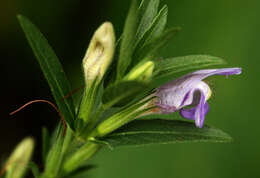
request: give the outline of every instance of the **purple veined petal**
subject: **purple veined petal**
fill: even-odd
[[[191,105],[194,101],[195,92],[198,91],[199,91],[203,92],[207,99],[210,97],[211,93],[211,91],[209,87],[205,82],[201,81],[194,83],[194,86],[185,88],[186,87],[181,86],[177,86],[172,88],[172,89],[161,90],[160,92],[157,92],[158,102],[156,103],[155,104],[161,108],[162,112],[163,113],[167,113],[174,112],[180,109],[185,106]],[[187,88],[191,90],[187,91]]]
[[[206,74],[205,78],[212,75],[237,75],[241,74],[242,71],[241,68],[224,68],[220,69],[211,69],[199,70],[192,73],[193,74]]]
[[[159,99],[160,100],[160,104],[166,106],[170,107],[174,107],[178,109],[186,105],[190,102],[191,97],[188,97],[187,94],[197,88],[197,87],[202,81],[204,79],[212,75],[229,75],[240,74],[241,72],[241,68],[225,68],[221,69],[212,69],[200,70],[187,74],[180,78],[166,84],[165,84],[158,88],[155,94]],[[183,103],[186,99],[186,98],[190,100],[184,104]]]
[[[162,89],[166,89],[173,88],[171,87],[179,84],[184,83],[186,83],[187,84],[200,81],[210,76],[215,75],[237,75],[241,74],[242,70],[241,68],[224,68],[220,69],[210,69],[200,70],[187,74],[182,77],[171,82],[165,84],[160,87],[159,90]]]
[[[156,105],[160,107],[161,114],[162,113],[166,113],[164,114],[175,112],[178,110],[176,107],[167,105],[165,104],[155,103]]]
[[[241,68],[224,68],[220,69],[213,69],[199,70],[188,74],[173,81],[163,85],[157,89],[155,94],[158,98],[158,103],[154,103],[161,108],[162,113],[176,112],[177,110],[181,110],[180,113],[184,118],[195,120],[195,125],[200,128],[202,127],[204,122],[205,116],[209,110],[208,102],[207,104],[206,100],[211,96],[211,91],[208,85],[204,82],[202,80],[210,76],[215,75],[237,75],[241,73]],[[197,104],[196,106],[190,109],[183,109],[183,107],[188,106],[193,104]],[[198,90],[200,93],[200,98],[195,97]]]
[[[181,116],[187,119],[195,120],[195,125],[200,128],[202,128],[204,123],[205,116],[208,112],[209,110],[209,106],[207,102],[206,103],[206,98],[202,91],[201,94],[200,101],[198,105],[192,108],[187,109],[183,108],[180,111]]]
[[[184,106],[188,99],[189,100],[190,99],[190,95],[191,91],[190,91],[186,93],[181,104],[181,106]]]

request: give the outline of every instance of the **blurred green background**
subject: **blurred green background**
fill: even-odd
[[[100,178],[140,178],[147,177],[151,178],[194,177],[228,178],[233,177],[260,177],[260,144],[259,140],[260,132],[259,126],[260,122],[258,111],[259,99],[259,82],[260,48],[259,44],[260,20],[260,1],[254,0],[220,0],[216,1],[200,0],[162,0],[162,4],[166,3],[169,7],[168,26],[181,26],[182,30],[163,52],[162,57],[179,56],[193,54],[209,54],[221,57],[227,60],[230,66],[239,66],[243,68],[243,74],[239,76],[232,76],[227,79],[222,76],[210,78],[210,82],[214,93],[210,103],[211,110],[207,116],[206,123],[222,129],[230,134],[234,139],[234,143],[222,144],[196,143],[152,146],[140,148],[124,148],[112,151],[105,149],[96,155],[91,161],[98,164],[98,169],[91,171],[91,177]],[[17,142],[25,136],[32,135],[37,139],[35,158],[40,164],[40,142],[41,127],[45,125],[51,130],[57,121],[57,114],[47,106],[43,104],[34,105],[11,117],[7,115],[18,106],[32,99],[49,99],[53,101],[50,91],[30,48],[16,19],[17,13],[22,13],[31,19],[41,30],[54,48],[62,63],[74,88],[82,85],[82,76],[81,61],[91,36],[95,29],[104,21],[109,20],[114,24],[118,37],[121,31],[130,1],[131,0],[47,0],[43,1],[27,0],[0,0],[0,23],[1,93],[0,156],[1,163]]]

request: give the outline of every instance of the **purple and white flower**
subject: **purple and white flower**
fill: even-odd
[[[200,128],[202,128],[204,122],[205,116],[209,110],[209,106],[207,102],[211,95],[211,90],[209,86],[202,80],[210,76],[215,75],[237,75],[241,73],[241,68],[224,68],[222,69],[213,69],[199,70],[185,75],[180,78],[165,84],[158,88],[155,94],[158,98],[158,100],[155,104],[160,108],[160,113],[171,113],[180,110],[180,114],[185,118],[195,120],[195,125]],[[187,106],[190,106],[190,108],[183,108]]]

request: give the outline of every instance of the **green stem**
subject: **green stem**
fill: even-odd
[[[100,107],[96,113],[96,116],[95,114],[94,118],[91,119],[84,130],[82,131],[84,132],[80,133],[80,137],[83,138],[87,138],[92,131],[92,130],[98,121],[98,120],[105,109],[104,110],[103,106],[100,106]]]
[[[84,94],[81,102],[80,105],[79,111],[78,118],[82,119],[85,122],[83,123],[87,123],[89,121],[92,109],[94,104],[95,88],[89,88],[87,87],[84,92]]]
[[[101,147],[100,145],[91,142],[87,142],[81,147],[70,157],[66,160],[63,166],[63,171],[67,174],[77,169],[83,163],[94,155]]]
[[[65,154],[70,145],[73,138],[73,132],[70,127],[68,127],[66,133],[66,135],[65,135],[62,149],[62,153]]]
[[[92,131],[92,133],[90,133],[89,137],[102,137],[110,133],[124,125],[133,120],[138,116],[154,108],[155,107],[142,108],[143,105],[150,100],[146,100],[144,101],[128,107],[117,113],[113,115],[98,125],[95,130]]]

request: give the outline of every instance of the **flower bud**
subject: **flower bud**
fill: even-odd
[[[144,82],[149,80],[151,77],[153,72],[154,66],[154,62],[152,61],[147,61],[144,63],[139,65],[131,70],[127,76],[126,75],[125,80],[135,80],[144,81]]]
[[[92,83],[96,78],[98,83],[103,77],[110,63],[111,63],[114,52],[115,44],[115,37],[113,27],[111,23],[109,22],[105,22],[97,29],[92,38],[84,58],[83,61],[83,67],[87,84]]]
[[[24,173],[25,173],[28,166],[27,164],[28,164],[31,158],[33,152],[34,146],[34,142],[32,138],[25,138],[18,144],[9,158],[5,165],[6,173],[6,178],[19,178],[23,177]]]

